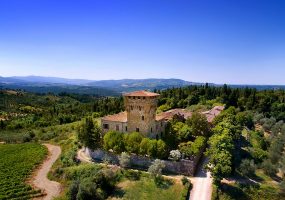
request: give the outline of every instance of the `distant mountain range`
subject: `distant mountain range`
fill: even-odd
[[[0,89],[21,89],[32,92],[41,93],[46,93],[50,92],[57,93],[63,92],[85,94],[89,94],[101,96],[116,96],[122,93],[137,90],[144,90],[165,89],[175,87],[181,87],[191,85],[203,85],[204,83],[191,82],[179,79],[132,79],[110,80],[101,80],[97,81],[93,80],[77,79],[70,79],[54,77],[30,76],[24,76],[2,77],[0,75]],[[257,88],[258,90],[267,89],[278,89],[282,88],[285,89],[285,86],[279,85],[228,85],[236,88],[246,87]],[[210,85],[220,86],[222,85],[212,83]]]
[[[101,96],[114,96],[119,95],[124,92],[127,92],[137,90],[144,90],[165,89],[173,87],[181,87],[189,85],[201,85],[201,83],[197,83],[185,81],[180,79],[133,79],[111,80],[100,80],[100,81],[80,79],[70,79],[54,77],[28,76],[15,76],[13,77],[0,77],[0,88],[15,89],[21,89],[32,92],[41,93],[46,93],[50,92],[57,93],[63,92],[85,94],[89,94]]]

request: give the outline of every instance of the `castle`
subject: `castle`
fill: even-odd
[[[126,111],[113,115],[109,115],[101,118],[101,124],[103,132],[108,132],[106,131],[112,130],[125,133],[134,132],[138,132],[142,134],[147,137],[156,138],[160,138],[164,132],[167,122],[172,119],[174,115],[182,115],[185,119],[191,117],[192,112],[188,111],[184,109],[174,109],[164,112],[157,114],[156,113],[159,94],[146,91],[136,91],[132,92],[123,94],[124,99],[124,103]],[[213,120],[224,108],[223,106],[217,106],[212,109],[206,112],[202,112],[206,117],[210,124]]]

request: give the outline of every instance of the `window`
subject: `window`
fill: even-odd
[[[151,134],[153,131],[152,126],[151,128]]]
[[[116,125],[116,131],[119,131],[119,125]]]
[[[133,110],[133,106],[131,106],[131,110]]]
[[[139,128],[136,128],[136,132],[139,132]]]
[[[127,131],[127,125],[125,128],[125,131]]]
[[[145,99],[145,97],[142,98]]]
[[[139,110],[141,111],[141,106],[139,106]]]
[[[103,128],[105,129],[109,129],[109,124],[103,124]]]
[[[140,99],[140,97],[137,98]]]
[[[144,121],[144,116],[142,116],[142,120]]]

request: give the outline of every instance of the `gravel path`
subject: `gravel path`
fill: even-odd
[[[36,173],[36,175],[32,178],[31,182],[35,187],[40,189],[43,190],[46,195],[42,197],[38,198],[35,199],[40,200],[50,200],[59,195],[61,191],[61,188],[60,183],[54,181],[50,181],[47,177],[47,175],[51,168],[54,162],[57,160],[61,153],[61,148],[58,146],[53,145],[49,144],[44,144],[48,149],[49,153],[48,157],[40,167]]]
[[[212,179],[210,175],[210,172],[207,172],[203,167],[208,161],[204,158],[200,165],[198,167],[196,175],[192,178],[191,177],[191,181],[193,184],[193,188],[191,191],[190,196],[190,200],[211,200],[212,190]]]

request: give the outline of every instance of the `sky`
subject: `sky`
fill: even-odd
[[[243,84],[285,84],[285,0],[0,0],[0,76],[16,76],[35,75],[98,80],[132,78],[178,78],[190,81],[201,82]]]

